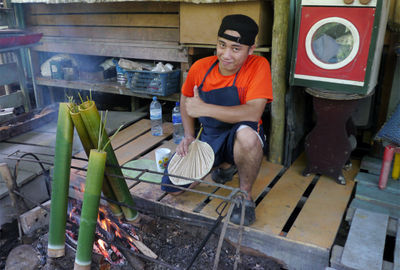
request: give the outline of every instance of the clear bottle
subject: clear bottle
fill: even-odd
[[[180,108],[180,103],[178,102],[176,102],[176,106],[173,108],[172,112],[173,132],[173,140],[175,144],[179,144],[180,142],[183,138],[184,134],[184,130],[181,117]]]
[[[153,136],[162,136],[163,134],[162,121],[162,108],[160,102],[158,101],[156,95],[155,97],[154,95],[153,100],[150,105],[150,110],[151,128],[151,132]]]
[[[153,93],[161,93],[162,91],[162,83],[159,75],[155,75],[155,76],[150,82],[148,86],[148,92]]]

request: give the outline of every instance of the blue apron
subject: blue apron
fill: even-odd
[[[249,126],[258,132],[263,140],[265,145],[264,137],[262,129],[258,124],[258,122],[246,121],[233,124],[220,121],[216,119],[208,117],[200,117],[199,120],[203,127],[203,131],[201,135],[200,140],[208,143],[214,151],[215,157],[214,167],[224,162],[227,162],[234,165],[233,148],[236,131],[241,125],[245,125]],[[211,91],[202,91],[203,86],[206,78],[214,67],[218,64],[218,60],[216,60],[206,73],[198,89],[200,98],[206,103],[223,106],[232,106],[241,105],[237,88],[235,85],[238,74],[240,70],[236,73],[232,86],[210,90]]]

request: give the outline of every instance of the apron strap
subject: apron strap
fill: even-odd
[[[197,87],[201,90],[205,81],[206,78],[211,71],[216,65],[218,62],[218,60],[216,60],[208,70],[205,75],[199,87]]]
[[[235,76],[232,86],[235,86],[236,81],[238,74],[240,71],[240,69],[239,69]]]

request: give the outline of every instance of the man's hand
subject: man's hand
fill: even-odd
[[[180,156],[183,157],[187,155],[189,146],[195,139],[193,136],[185,136],[181,141],[179,145],[178,145],[176,149],[176,153]]]
[[[186,107],[186,111],[190,117],[197,118],[203,116],[204,116],[205,108],[206,103],[199,97],[199,94],[197,85],[195,85],[193,90],[194,92],[194,96],[192,97],[188,97],[187,96],[185,105]]]

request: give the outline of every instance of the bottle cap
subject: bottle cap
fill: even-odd
[[[153,96],[153,101],[156,101],[157,99],[157,97],[155,96]]]
[[[179,105],[180,107],[180,102],[179,101],[177,102],[176,103],[177,108]]]

